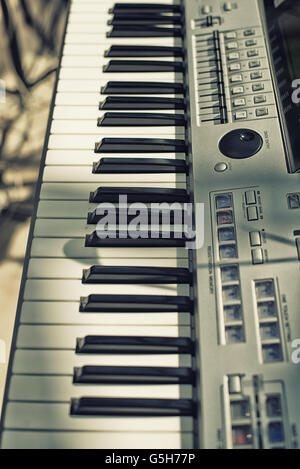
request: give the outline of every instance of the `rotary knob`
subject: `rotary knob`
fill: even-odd
[[[254,155],[259,152],[263,145],[263,140],[261,136],[255,131],[248,129],[235,129],[222,137],[219,143],[219,148],[221,152],[226,156],[230,158],[237,159],[243,159],[248,158]]]

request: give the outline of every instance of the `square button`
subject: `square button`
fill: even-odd
[[[251,232],[249,233],[250,239],[250,243],[252,247],[261,246],[261,235],[259,231]]]
[[[254,104],[260,104],[266,102],[266,96],[264,95],[258,95],[254,97]]]
[[[238,43],[236,42],[228,42],[226,45],[226,47],[228,50],[237,49],[238,47]]]
[[[269,395],[266,400],[266,402],[267,416],[272,418],[276,417],[280,417],[282,414],[281,399],[280,395]]]
[[[264,323],[260,325],[260,331],[261,339],[263,340],[274,339],[278,339],[280,338],[280,334],[278,324],[276,323]]]
[[[236,75],[232,75],[230,78],[230,82],[232,83],[241,82],[242,80],[242,75],[240,74],[234,74]]]
[[[263,264],[264,262],[263,256],[263,252],[262,249],[253,249],[251,253],[252,257],[252,262],[254,265]]]
[[[236,240],[235,239],[235,232],[234,227],[224,227],[218,229],[218,236],[219,242],[232,241]]]
[[[284,442],[285,439],[284,434],[283,423],[281,422],[273,422],[269,424],[268,429],[268,434],[270,443],[279,443]]]
[[[239,120],[246,119],[248,116],[247,111],[238,111],[240,112],[236,112],[234,116],[235,118],[235,120]]]
[[[262,319],[270,318],[274,318],[277,317],[276,306],[274,301],[267,301],[263,302],[259,302],[257,306],[259,317]]]
[[[227,286],[223,287],[223,297],[225,301],[241,300],[240,299],[240,287],[237,285],[230,285],[232,286]]]
[[[237,33],[234,31],[229,32],[225,33],[225,38],[226,40],[235,39],[237,37]]]
[[[237,60],[241,57],[240,56],[238,52],[233,52],[227,55],[229,56],[227,57],[229,61]]]
[[[246,100],[243,98],[239,98],[241,99],[235,99],[233,102],[233,106],[236,107],[245,106],[246,104]]]
[[[225,330],[226,336],[226,343],[231,344],[243,342],[245,341],[244,336],[244,331],[242,326],[226,326]]]
[[[261,71],[256,71],[258,72],[252,72],[250,75],[251,80],[261,79],[263,76]]]
[[[253,84],[252,87],[252,91],[254,92],[263,91],[264,89],[264,83],[256,83],[258,84]]]
[[[229,67],[229,71],[237,71],[241,69],[241,67],[240,63],[232,63],[234,64],[230,64]]]
[[[218,225],[231,224],[233,224],[233,212],[230,210],[226,210],[228,211],[222,211],[217,213],[217,221]]]
[[[264,344],[262,348],[263,354],[263,360],[266,364],[267,363],[282,361],[282,354],[281,345],[276,343],[277,344]]]
[[[232,429],[232,435],[233,445],[235,446],[239,446],[248,445],[252,444],[252,429],[250,425],[241,425],[239,426],[234,426]]]
[[[262,117],[268,115],[268,112],[269,114],[268,108],[259,108],[261,109],[256,109],[256,116],[258,117]]]
[[[290,194],[286,197],[288,197],[288,205],[290,209],[296,209],[300,208],[300,194],[296,193],[292,194]]]
[[[254,57],[259,55],[258,51],[256,50],[251,50],[247,52],[247,55],[249,58]]]
[[[242,319],[242,312],[241,305],[229,305],[224,307],[225,321],[225,322],[229,323],[227,322],[241,321]]]
[[[249,418],[250,416],[250,406],[249,399],[244,399],[242,400],[233,401],[230,403],[231,411],[231,415],[232,419],[238,419]]]
[[[244,92],[244,87],[242,86],[235,86],[237,87],[233,87],[231,91],[232,95],[234,95],[243,94]]]
[[[245,30],[244,31],[244,36],[247,37],[255,35],[255,30],[253,29],[247,29]]]
[[[263,280],[261,281],[257,281],[255,286],[256,290],[256,294],[258,298],[274,297],[274,284],[273,280]]]
[[[237,257],[237,252],[236,245],[232,244],[233,245],[224,245],[220,246],[219,251],[220,259],[236,259]]]
[[[239,273],[238,266],[236,265],[231,265],[229,266],[225,266],[221,267],[221,274],[222,282],[228,282],[235,281],[239,280]]]
[[[251,39],[246,41],[245,42],[246,47],[249,47],[257,45],[257,41],[255,39]]]
[[[250,69],[251,68],[256,68],[261,66],[261,62],[258,60],[252,60],[254,61],[250,61],[248,65]]]
[[[249,191],[245,192],[245,198],[247,205],[257,204],[256,203],[256,192],[251,190],[252,191]]]
[[[258,214],[257,207],[253,206],[247,208],[247,217],[248,221],[254,221],[258,220]]]
[[[228,208],[232,207],[232,197],[231,193],[224,193],[226,194],[221,194],[216,196],[215,199],[216,203],[216,207],[217,209]]]

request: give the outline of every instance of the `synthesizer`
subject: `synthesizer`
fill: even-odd
[[[7,375],[0,430],[2,449],[72,449],[173,448],[184,449],[278,449],[299,447],[300,417],[300,314],[299,272],[300,268],[300,140],[299,123],[300,81],[299,44],[300,0],[157,0],[147,1],[71,0],[39,178],[35,211],[32,221]]]

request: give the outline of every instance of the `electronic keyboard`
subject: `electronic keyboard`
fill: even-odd
[[[43,156],[7,375],[0,431],[2,449],[87,449],[166,448],[187,449],[216,448],[241,449],[298,448],[300,426],[299,379],[300,353],[299,278],[300,263],[299,114],[297,87],[300,1],[242,0],[227,2],[216,0],[156,0],[146,1],[71,0]]]

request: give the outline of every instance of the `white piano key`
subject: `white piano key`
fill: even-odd
[[[70,416],[70,403],[60,404],[53,403],[49,404],[8,402],[6,409],[6,413],[4,425],[5,429],[21,429],[52,430],[94,431],[117,432],[128,432],[128,429],[134,428],[137,431],[157,431],[159,432],[172,430],[173,432],[192,431],[193,427],[193,421],[192,417],[149,417],[145,418],[135,417],[86,417],[82,416],[78,417]]]
[[[94,210],[97,206],[97,204],[89,204],[88,202],[76,201],[64,201],[64,204],[59,201],[40,200],[38,205],[37,216],[39,218],[49,218],[54,219],[67,218],[75,218],[82,219],[86,220],[88,212]]]
[[[73,106],[71,105],[67,106],[55,105],[53,112],[53,119],[55,120],[59,119],[66,120],[81,120],[85,119],[90,120],[96,120],[101,117],[107,112],[116,112],[120,113],[131,112],[149,112],[169,114],[184,114],[184,110],[179,109],[177,110],[170,109],[140,110],[134,110],[130,109],[126,110],[107,110],[109,109],[101,110],[97,109],[97,105],[89,106]]]
[[[136,313],[101,313],[96,318],[94,313],[79,313],[78,302],[56,302],[52,301],[48,302],[26,301],[22,304],[21,319],[22,324],[74,324],[123,325],[153,325],[190,326],[190,313],[161,313],[163,312],[142,314]],[[87,262],[87,265],[81,265],[81,269],[89,266],[92,264]],[[114,260],[115,264],[122,265],[119,260]],[[60,260],[56,259],[50,260],[57,264]],[[48,262],[47,269],[51,267]],[[36,260],[32,258],[31,262]],[[112,264],[110,261],[106,264]]]
[[[179,399],[192,399],[192,386],[188,385],[120,385],[96,385],[78,384],[74,385],[72,381],[73,376],[19,376],[13,375],[10,383],[8,399],[12,401],[62,402],[68,402],[70,397],[79,398],[88,394],[91,397],[154,398]],[[89,362],[86,358],[87,366]],[[72,368],[69,373],[72,373]]]
[[[96,229],[96,225],[87,225],[85,219],[71,219],[64,220],[58,219],[45,218],[41,219],[37,219],[34,228],[34,237],[59,238],[83,238],[87,234],[91,233],[91,231]],[[181,232],[182,228],[182,224],[171,226],[166,223],[163,225],[153,225],[152,227],[150,223],[145,225],[141,225],[141,228],[147,230],[159,230],[167,232],[168,230]],[[111,223],[110,230],[116,230],[118,226]],[[122,229],[127,229],[129,225],[125,224],[121,224]]]
[[[189,296],[189,286],[185,285],[171,285],[157,284],[159,285],[139,284],[118,285],[112,284],[82,284],[81,280],[59,279],[27,279],[24,294],[24,300],[39,301],[79,301],[80,296],[87,296],[91,294],[107,294],[112,296],[117,295],[164,295],[173,296],[182,295]]]
[[[90,335],[115,336],[136,336],[159,337],[190,337],[190,328],[186,326],[175,326],[129,325],[131,326],[123,325],[66,325],[21,325],[18,330],[17,340],[16,344],[17,348],[40,349],[72,349],[74,353],[77,338],[84,337]]]
[[[186,182],[186,175],[184,174],[167,173],[155,174],[128,174],[124,173],[112,174],[92,174],[92,167],[87,165],[88,166],[46,166],[43,175],[43,181],[46,182],[85,183],[89,182],[98,184],[107,183],[112,183],[118,185],[119,182],[129,183],[141,182],[139,183],[145,182],[149,183],[160,182],[173,183],[173,184]],[[96,157],[94,161],[98,161]]]
[[[58,149],[62,150],[65,149],[90,150],[94,150],[95,143],[101,141],[101,139],[109,136],[109,131],[106,134],[98,132],[97,134],[86,134],[82,135],[70,134],[54,134],[50,135],[48,146],[49,149]],[[172,136],[166,131],[164,134],[161,130],[161,133],[157,134],[147,134],[147,138],[154,138],[156,137],[162,139],[176,139],[177,135]],[[130,133],[126,134],[122,134],[122,138],[132,138],[137,137],[138,133],[139,138],[143,138],[142,127],[140,132],[135,131],[131,126]],[[111,132],[110,135],[115,137],[119,134]],[[183,139],[181,132],[179,138]],[[61,120],[56,122],[62,122]]]
[[[101,126],[97,126],[97,121],[93,119],[89,120],[52,120],[51,133],[53,135],[68,134],[70,135],[75,134],[77,138],[83,135],[89,135],[95,133],[97,136],[98,141],[103,138],[116,137],[153,137],[158,136],[158,138],[162,135],[168,138],[184,138],[185,134],[185,127],[165,126]]]
[[[101,95],[99,86],[99,92],[95,93],[91,93],[87,92],[83,93],[73,92],[74,93],[68,92],[57,92],[55,100],[56,105],[69,106],[93,106],[96,111],[99,101],[103,101],[107,95]],[[164,97],[172,97],[170,98],[182,97],[182,95],[176,95],[172,94],[170,95],[155,95],[155,96]],[[81,77],[78,73],[79,79],[85,79],[85,76]],[[86,71],[83,67],[83,71],[82,75],[86,74]],[[154,96],[154,95],[145,95],[144,96],[149,97]],[[70,77],[70,74],[65,77]],[[123,96],[122,94],[117,96]],[[139,96],[143,96],[143,95],[139,95]]]
[[[145,153],[139,154],[124,154],[122,153],[113,155],[111,154],[96,154],[91,150],[83,151],[85,150],[48,150],[46,157],[46,165],[88,165],[92,165],[96,161],[98,161],[103,158],[117,157],[120,158],[145,158]],[[185,155],[182,153],[164,153],[163,156],[164,159],[181,159],[185,160]],[[151,153],[151,158],[162,158],[162,153]]]
[[[130,448],[137,449],[193,449],[193,432],[161,432],[149,433],[144,431],[139,433],[130,431],[122,433],[118,432],[83,432],[79,431],[61,432],[49,432],[45,431],[41,432],[19,431],[3,431],[2,438],[2,449],[107,449],[126,449]]]
[[[42,185],[40,197],[41,199],[56,200],[84,200],[88,201],[90,192],[95,191],[100,184],[84,183],[47,183],[46,182]],[[101,187],[129,187],[170,188],[178,188],[185,189],[186,185],[183,183],[170,183],[162,182],[158,183],[136,182],[132,183],[126,182],[121,182],[117,184],[109,183],[102,183]]]
[[[82,277],[83,268],[85,268],[84,264],[88,264],[89,266],[98,265],[98,259],[84,259],[80,260],[58,259],[51,259],[46,258],[42,259],[30,259],[27,274],[27,278],[42,278],[81,279]],[[180,268],[188,268],[188,259],[137,259],[134,261],[131,259],[105,259],[101,265],[102,266],[117,266],[124,267],[128,266],[143,267],[157,267]]]
[[[130,82],[132,81],[141,83],[148,82],[183,83],[183,77],[181,73],[166,72],[146,73],[103,73],[100,67],[102,65],[94,62],[95,60],[87,56],[72,58],[65,61],[69,63],[69,67],[62,68],[57,91],[60,92],[85,92],[87,93],[96,92],[100,93],[101,87],[106,85],[109,81]],[[79,64],[86,69],[80,71]]]
[[[182,46],[182,39],[179,37],[111,37],[106,37],[106,33],[110,31],[112,27],[108,26],[108,27],[104,29],[102,33],[89,34],[89,32],[77,33],[67,33],[65,39],[65,44],[92,44],[96,45],[99,44],[100,46],[121,45],[155,45],[174,46],[178,47]],[[95,21],[91,21],[92,24],[97,22],[97,18]]]
[[[188,258],[188,249],[179,248],[138,248],[86,248],[84,245],[84,239],[72,239],[34,238],[32,244],[31,257],[40,257],[77,259],[96,258],[101,262],[101,258],[129,258],[133,259],[140,258]]]
[[[85,366],[88,360],[89,365],[102,366],[156,366],[177,367],[182,366],[191,367],[191,356],[188,354],[177,355],[179,354],[77,354],[72,350],[42,350],[44,349],[36,350],[17,349],[14,355],[12,372],[15,374],[46,375],[67,375],[72,373],[73,367],[78,367]]]

